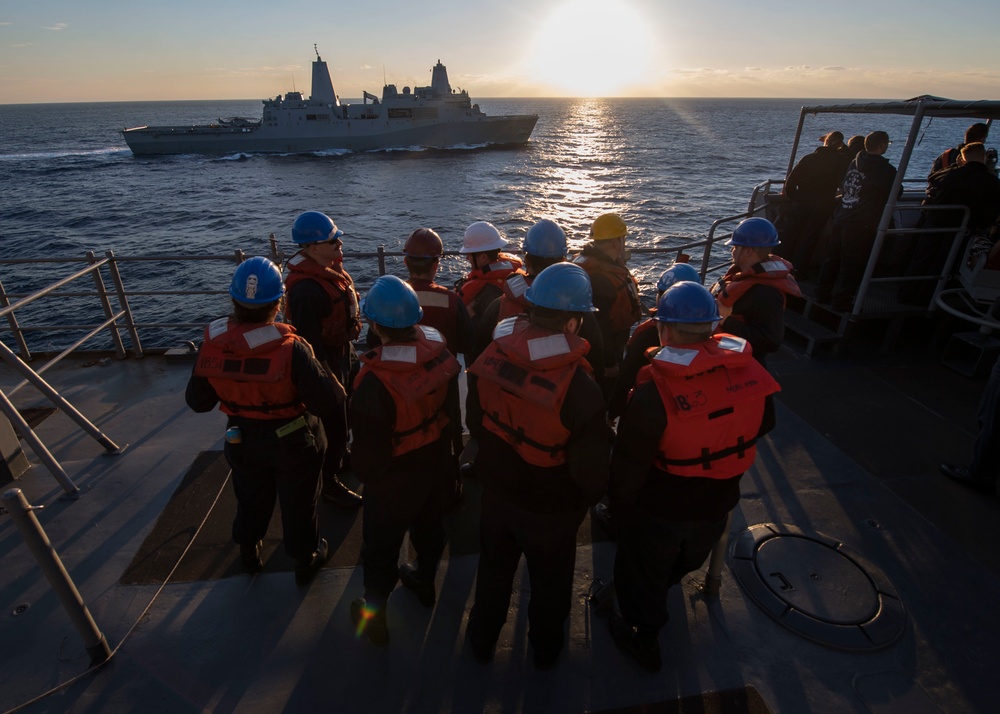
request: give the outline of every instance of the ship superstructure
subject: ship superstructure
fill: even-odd
[[[327,64],[318,53],[312,67],[312,91],[308,99],[296,90],[264,100],[261,121],[227,121],[197,126],[145,126],[125,129],[122,136],[135,155],[176,154],[222,154],[239,152],[295,153],[335,149],[358,150],[416,147],[446,147],[489,144],[518,144],[527,142],[537,121],[537,115],[489,116],[472,102],[467,91],[452,89],[445,66],[439,60],[432,70],[432,80],[429,86],[398,89],[395,84],[385,84],[381,99],[365,91],[361,104],[342,104],[335,91]]]

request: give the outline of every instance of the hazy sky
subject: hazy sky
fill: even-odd
[[[311,0],[159,0],[0,0],[0,104],[79,101],[264,98],[295,89],[308,93],[314,42],[329,65],[338,95],[359,98],[363,89],[379,94],[384,80],[402,86],[429,85],[431,67],[439,58],[448,68],[452,85],[467,89],[473,97],[577,96],[865,97],[902,99],[925,94],[967,99],[1000,98],[1000,0],[847,0],[825,4],[810,0],[700,0],[514,0],[485,4],[471,0],[369,0],[351,3]]]

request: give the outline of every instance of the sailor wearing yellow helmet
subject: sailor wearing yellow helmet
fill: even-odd
[[[590,227],[590,241],[573,261],[584,269],[590,277],[598,321],[601,327],[605,353],[605,380],[602,386],[607,397],[619,370],[631,326],[637,322],[641,315],[637,283],[624,262],[627,227],[623,218],[619,214],[609,213],[599,216]]]

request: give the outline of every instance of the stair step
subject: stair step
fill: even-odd
[[[811,342],[815,343],[824,342],[834,342],[839,340],[842,336],[836,331],[828,328],[811,320],[796,312],[790,311],[786,311],[784,318],[786,328],[806,338]]]

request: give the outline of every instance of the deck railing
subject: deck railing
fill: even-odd
[[[102,259],[89,252],[83,257],[61,257],[0,259],[0,267],[16,266],[20,275],[25,267],[48,264],[74,266],[82,262],[85,267],[38,290],[30,292],[8,291],[0,279],[0,316],[7,317],[7,325],[0,328],[0,336],[8,335],[24,363],[34,359],[27,335],[61,332],[85,333],[36,371],[41,374],[103,333],[109,338],[114,356],[123,360],[129,350],[138,359],[147,351],[164,352],[168,347],[144,348],[141,336],[153,330],[170,330],[172,335],[189,331],[189,337],[172,337],[173,344],[196,338],[208,320],[190,309],[192,298],[228,295],[226,289],[132,289],[126,286],[121,274],[124,265],[143,263],[186,263],[185,274],[212,272],[205,264],[217,264],[222,275],[230,271],[220,269],[226,263],[234,267],[251,255],[240,249],[228,254],[204,255],[165,255],[122,256],[108,249]],[[705,278],[725,269],[727,262],[722,255],[713,256],[712,249],[716,242],[729,238],[719,227],[746,216],[741,214],[715,221],[707,238],[693,240],[676,237],[668,238],[669,246],[629,248],[630,255],[660,255],[664,265],[679,259],[689,259]],[[403,258],[403,253],[379,245],[375,251],[345,252],[345,260],[351,265],[375,264],[378,277],[391,271],[390,260]],[[99,305],[104,318],[94,322],[61,321],[64,310],[57,301],[82,300],[90,303],[75,315]],[[15,313],[45,298],[48,311],[46,318],[27,323]],[[267,257],[281,265],[289,256],[271,235]],[[95,290],[81,289],[76,282],[93,275]],[[371,286],[362,280],[357,286],[362,294]],[[456,251],[445,251],[445,257],[465,257]],[[133,308],[140,301],[153,301],[150,305]],[[161,318],[149,317],[152,312]]]

